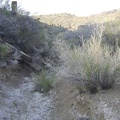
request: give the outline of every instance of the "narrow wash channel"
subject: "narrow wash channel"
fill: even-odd
[[[32,78],[27,77],[22,78],[24,79],[22,83],[17,87],[13,87],[8,84],[7,82],[0,80],[0,120],[50,120],[50,114],[53,108],[52,101],[52,99],[50,95],[48,96],[46,96],[38,92],[33,92],[34,87],[34,83]]]

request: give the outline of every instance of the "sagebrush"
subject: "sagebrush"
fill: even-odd
[[[61,59],[63,60],[65,68],[67,69],[66,72],[67,77],[71,78],[74,80],[75,80],[79,81],[80,85],[85,86],[83,87],[87,89],[92,93],[97,92],[99,88],[106,89],[112,88],[116,80],[118,80],[120,76],[120,50],[119,46],[117,46],[115,54],[112,54],[113,48],[112,48],[106,44],[103,44],[102,40],[102,36],[103,30],[100,30],[96,29],[90,40],[82,43],[82,47],[75,46],[71,49],[70,45],[67,44],[63,41],[58,41],[57,44],[58,50],[60,51],[61,55]]]

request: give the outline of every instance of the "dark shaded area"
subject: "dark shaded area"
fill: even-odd
[[[52,65],[57,65],[59,57],[56,50],[52,47],[54,47],[54,41],[56,36],[59,32],[66,31],[66,29],[59,26],[49,25],[46,24],[41,22],[40,21],[29,16],[25,15],[18,14],[17,16],[12,16],[11,12],[6,10],[0,9],[0,37],[4,42],[8,42],[19,50],[20,50],[26,53],[32,57],[33,61],[34,61],[42,66],[44,66],[48,64],[48,63]],[[7,12],[8,14],[5,13]]]
[[[82,44],[82,40],[86,40],[90,39],[91,35],[92,35],[94,30],[96,26],[96,24],[87,24],[85,25],[80,25],[76,31],[70,31],[68,30],[64,32],[64,34],[63,39],[64,39],[72,44],[79,45],[81,46]]]
[[[91,38],[91,34],[92,36],[95,30],[96,32],[97,27],[101,26],[102,24],[95,24],[89,23],[85,25],[80,25],[76,31],[71,31],[67,30],[61,34],[64,35],[61,38],[71,43],[76,45],[80,45],[81,47],[82,43],[82,40],[86,41],[90,39]],[[120,45],[120,30],[118,26],[120,26],[120,19],[116,19],[118,20],[111,22],[107,22],[103,24],[103,25],[105,28],[105,30],[103,32],[103,43],[106,44],[107,44],[113,47],[114,48],[114,52],[118,44],[119,47]]]

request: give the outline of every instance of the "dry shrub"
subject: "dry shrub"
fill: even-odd
[[[114,83],[120,76],[120,49],[118,46],[116,53],[113,55],[111,55],[113,49],[111,48],[106,44],[102,44],[102,39],[103,27],[100,28],[102,29],[96,29],[90,40],[86,42],[83,42],[83,43],[82,47],[78,47],[74,46],[71,50],[71,47],[63,41],[60,41],[60,39],[57,43],[58,50],[59,50],[61,55],[61,59],[64,61],[64,65],[67,70],[66,72],[66,76],[75,80],[79,81],[80,85],[87,89],[92,93],[93,93],[97,92],[99,87],[100,87],[103,89],[108,89],[112,87],[113,87]],[[64,74],[65,76],[65,73]]]
[[[43,69],[40,73],[35,75],[36,79],[35,84],[36,82],[36,86],[35,90],[43,93],[48,93],[51,89],[53,86],[53,84],[55,80],[55,74],[51,73],[53,72],[48,72],[48,71]]]
[[[8,54],[9,52],[9,48],[3,44],[0,44],[0,59],[4,59]]]

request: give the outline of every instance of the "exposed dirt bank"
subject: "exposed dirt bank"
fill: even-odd
[[[120,84],[117,85],[112,89],[104,91],[100,91],[100,92],[96,94],[84,93],[81,94],[78,92],[74,83],[68,80],[63,80],[58,83],[57,84],[54,89],[55,89],[55,97],[54,99],[56,108],[52,113],[52,120],[120,120]]]

